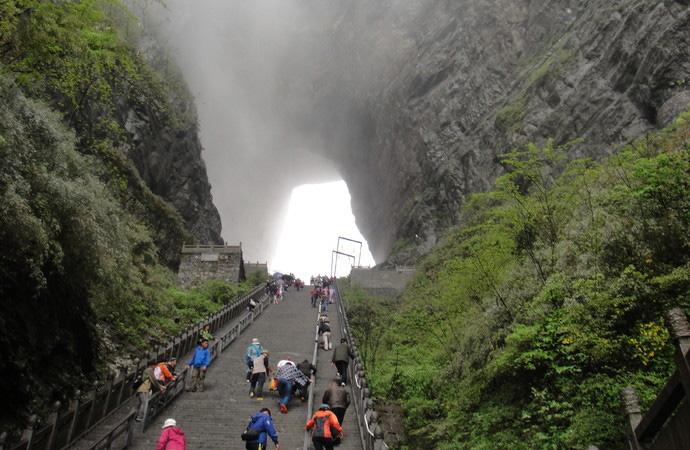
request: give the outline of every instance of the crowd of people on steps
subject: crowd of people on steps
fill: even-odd
[[[342,337],[335,347],[331,339],[332,331],[328,314],[328,305],[334,302],[336,298],[332,279],[321,276],[311,278],[313,288],[310,293],[312,307],[320,307],[317,321],[320,349],[333,352],[330,359],[336,373],[323,393],[320,405],[303,427],[310,435],[315,450],[332,450],[344,437],[343,425],[346,412],[351,402],[348,381],[348,367],[353,355],[346,338]],[[269,351],[263,347],[259,338],[252,338],[244,353],[245,381],[249,386],[249,398],[258,401],[264,401],[265,385],[269,382],[268,391],[277,391],[278,409],[282,414],[288,414],[291,402],[296,396],[304,402],[309,395],[309,386],[314,382],[317,369],[308,359],[296,364],[289,356],[282,357],[273,368],[269,356]],[[262,407],[251,416],[241,437],[247,450],[266,450],[270,438],[276,449],[280,449],[279,436],[269,407]],[[138,390],[141,404],[145,404],[146,397],[153,391],[165,391],[167,385],[174,380],[177,362],[174,358],[169,361],[152,364],[144,371],[144,381]],[[200,335],[200,339],[188,364],[192,372],[191,380],[186,387],[187,391],[203,392],[205,375],[210,361],[209,343],[215,338],[206,328]],[[185,434],[173,418],[168,418],[163,425],[156,450],[186,450]],[[288,284],[281,278],[271,280],[267,286],[267,293],[274,302],[280,303],[284,299]],[[138,419],[145,413],[140,406]]]

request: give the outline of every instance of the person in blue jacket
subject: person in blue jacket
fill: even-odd
[[[192,369],[192,375],[191,386],[187,386],[187,391],[196,391],[203,392],[204,388],[204,382],[206,371],[210,361],[210,353],[208,349],[209,345],[208,340],[204,339],[196,348],[191,360],[190,360],[188,364]]]
[[[246,441],[246,450],[265,450],[267,446],[268,437],[270,437],[274,443],[277,450],[279,450],[278,434],[273,424],[270,409],[266,408],[262,408],[260,411],[252,416],[248,425],[248,430],[255,430],[260,432],[257,440],[250,440]]]
[[[247,367],[246,376],[246,381],[250,382],[253,366],[253,361],[257,358],[262,354],[264,350],[261,345],[258,338],[253,338],[251,344],[247,348],[245,354],[245,363]]]

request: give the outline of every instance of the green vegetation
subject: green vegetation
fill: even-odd
[[[506,155],[504,162],[510,171],[498,179],[494,191],[474,195],[462,209],[462,221],[419,266],[419,273],[396,303],[366,296],[360,292],[346,291],[349,313],[365,357],[372,389],[379,399],[402,405],[407,433],[402,448],[479,449],[582,449],[593,443],[601,448],[621,448],[624,438],[618,396],[620,389],[630,384],[638,390],[644,407],[649,404],[673,369],[671,344],[663,323],[663,313],[672,306],[690,307],[690,146],[690,113],[685,113],[670,128],[634,142],[602,164],[587,160],[565,161],[565,148],[532,146]]]
[[[8,74],[27,97],[44,101],[61,113],[64,121],[75,133],[74,145],[79,152],[97,157],[101,163],[97,176],[119,197],[119,201],[151,230],[154,242],[163,261],[171,267],[175,267],[179,257],[177,250],[183,243],[193,241],[178,212],[150,191],[125,153],[131,145],[129,133],[125,130],[128,114],[136,117],[145,116],[160,127],[173,127],[191,119],[188,110],[179,106],[189,99],[186,90],[174,93],[173,88],[182,89],[179,80],[165,63],[161,71],[155,72],[137,55],[132,45],[124,40],[124,30],[133,29],[132,18],[118,0],[61,0],[48,2],[36,0],[10,0],[0,3],[0,72]]]
[[[516,131],[521,124],[526,114],[526,110],[527,102],[525,98],[521,97],[514,102],[503,107],[497,112],[495,122],[496,126],[505,131]]]
[[[268,272],[255,271],[247,275],[246,281],[249,285],[254,286],[264,284],[268,281],[269,277]]]
[[[50,402],[69,399],[75,389],[85,387],[119,356],[139,356],[141,351],[166,340],[245,291],[249,287],[212,282],[190,291],[178,288],[174,273],[182,243],[194,241],[178,211],[151,191],[127,156],[131,137],[124,127],[129,115],[146,118],[161,128],[174,129],[196,120],[189,96],[173,69],[164,63],[154,72],[125,39],[133,19],[117,0],[9,0],[0,3],[0,298],[0,339],[2,383],[0,394],[7,404],[0,416],[0,428],[22,425],[24,415],[30,412],[43,413]]]

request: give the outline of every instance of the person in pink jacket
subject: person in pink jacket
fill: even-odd
[[[157,445],[156,450],[186,450],[186,441],[183,430],[178,427],[174,418],[169,418],[164,421],[163,430],[159,438]]]

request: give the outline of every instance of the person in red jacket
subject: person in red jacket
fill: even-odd
[[[186,450],[186,441],[184,433],[177,425],[175,419],[171,418],[166,419],[162,428],[163,430],[159,438],[156,448],[156,450]]]
[[[343,430],[334,413],[330,410],[330,406],[324,403],[306,424],[305,429],[312,430],[312,440],[315,450],[334,450],[334,438],[342,438]],[[334,431],[338,432],[335,435]]]

